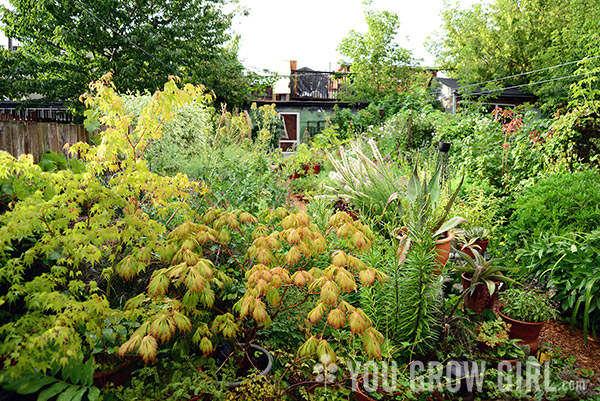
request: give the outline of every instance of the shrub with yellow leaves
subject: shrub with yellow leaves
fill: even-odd
[[[331,217],[326,232],[322,233],[304,212],[292,214],[282,208],[261,213],[259,218],[240,211],[208,210],[201,218],[201,223],[187,222],[176,228],[169,235],[162,257],[168,266],[154,271],[149,283],[147,296],[130,299],[127,309],[146,305],[142,299],[151,300],[153,307],[148,309],[148,319],[120,349],[121,354],[137,352],[148,362],[153,360],[160,345],[176,337],[181,341],[181,334],[190,333],[197,350],[209,355],[220,341],[251,343],[261,329],[268,328],[281,312],[302,304],[310,300],[316,300],[316,307],[308,313],[307,319],[313,326],[319,322],[336,330],[347,330],[361,338],[366,354],[380,359],[383,336],[374,329],[370,320],[362,310],[352,305],[344,299],[345,294],[357,291],[359,285],[370,286],[386,279],[386,275],[372,267],[368,267],[357,255],[368,250],[374,235],[369,228],[342,212]],[[322,339],[323,329],[320,334],[310,337],[299,350],[300,355],[318,357],[325,352],[335,361],[335,354],[329,340]],[[223,301],[231,296],[228,287],[237,282],[245,287],[243,295],[229,303]],[[293,287],[305,295],[302,301],[290,306],[283,301]],[[234,263],[234,271],[218,257],[226,253]],[[219,311],[214,313],[215,299],[219,299]],[[329,258],[329,264],[323,264]]]

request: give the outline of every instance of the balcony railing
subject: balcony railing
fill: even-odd
[[[350,79],[350,73],[334,72],[325,72],[306,70],[291,70],[290,85],[291,99],[304,99],[327,100],[340,100],[346,89]]]

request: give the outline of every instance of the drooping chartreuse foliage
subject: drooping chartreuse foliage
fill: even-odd
[[[218,100],[240,107],[250,92],[244,69],[237,57],[237,44],[232,40],[229,30],[233,15],[225,10],[229,0],[204,0],[153,2],[144,0],[135,2],[105,0],[47,1],[10,0],[10,6],[2,7],[2,24],[7,36],[18,40],[20,47],[17,51],[3,51],[0,66],[0,93],[5,97],[16,99],[26,98],[31,94],[41,94],[45,101],[67,101],[72,107],[81,108],[76,98],[86,90],[88,83],[107,73],[112,73],[115,84],[123,93],[153,91],[161,88],[170,76],[179,76],[187,82],[205,85],[216,93]]]
[[[145,272],[157,258],[156,254],[167,231],[168,219],[177,212],[190,215],[186,201],[192,192],[203,193],[203,189],[182,175],[163,177],[149,172],[143,160],[144,151],[152,140],[160,138],[162,126],[173,118],[173,110],[187,103],[209,101],[202,88],[188,85],[179,90],[174,80],[170,80],[162,91],[155,93],[144,110],[136,126],[130,127],[131,116],[125,113],[123,99],[119,97],[107,76],[91,85],[91,93],[84,97],[90,118],[105,126],[99,145],[79,143],[70,148],[71,153],[78,152],[83,161],[77,169],[46,171],[34,164],[31,156],[21,156],[18,160],[4,152],[0,152],[0,178],[19,177],[21,181],[28,181],[33,190],[19,201],[12,203],[0,217],[0,284],[5,291],[0,297],[0,304],[12,315],[0,328],[0,355],[6,356],[1,377],[2,385],[31,373],[40,374],[66,369],[94,348],[94,338],[101,338],[106,319],[114,317],[136,321],[139,311],[124,313],[112,308],[119,305],[119,297],[111,297],[115,280],[127,280]]]
[[[200,223],[186,222],[170,233],[163,257],[168,266],[154,271],[148,286],[148,293],[131,298],[126,305],[127,310],[148,309],[147,319],[120,348],[120,354],[137,353],[147,362],[155,359],[160,345],[176,337],[180,342],[187,335],[191,336],[191,342],[204,353],[210,354],[220,342],[237,340],[249,343],[261,329],[268,328],[281,312],[311,300],[317,303],[307,316],[311,326],[318,323],[336,329],[348,328],[354,335],[360,336],[366,353],[372,357],[381,358],[383,337],[373,326],[363,311],[347,302],[344,295],[357,290],[357,278],[364,287],[385,279],[385,275],[351,254],[369,250],[373,233],[366,227],[342,211],[330,218],[326,232],[322,233],[304,212],[292,214],[282,208],[261,213],[258,218],[246,212],[210,209],[202,217]],[[312,357],[328,354],[334,360],[336,356],[335,342],[324,337],[324,328],[318,333],[313,333],[297,351],[301,356]],[[291,306],[283,302],[291,288],[295,288],[304,296],[301,301]],[[231,297],[230,289],[240,282],[246,287],[243,295],[233,294],[234,303],[227,307],[222,301]],[[217,256],[222,253],[230,254],[232,266],[219,262]],[[208,313],[218,300],[218,313],[212,316]]]
[[[182,175],[163,177],[149,171],[143,157],[151,141],[160,139],[163,128],[183,105],[212,101],[203,88],[187,85],[180,90],[173,79],[152,96],[135,121],[108,76],[90,85],[91,93],[84,96],[88,127],[104,126],[97,145],[82,143],[71,146],[71,154],[78,152],[83,161],[79,169],[44,171],[25,156],[17,160],[3,152],[0,177],[18,176],[30,180],[34,190],[13,204],[0,216],[1,254],[0,284],[8,290],[0,299],[0,305],[12,313],[0,326],[0,355],[7,355],[0,378],[2,385],[21,393],[52,384],[56,391],[97,393],[89,386],[72,379],[66,386],[50,377],[59,371],[66,372],[94,355],[98,340],[114,321],[126,321],[130,330],[117,339],[121,355],[139,354],[146,363],[154,361],[160,348],[180,351],[186,345],[208,354],[224,341],[238,340],[250,343],[260,329],[267,328],[280,312],[294,307],[282,302],[291,287],[317,306],[308,314],[309,324],[320,326],[297,352],[308,358],[328,354],[334,360],[337,346],[322,328],[348,331],[361,338],[366,354],[380,359],[384,339],[361,309],[351,304],[349,293],[357,290],[359,280],[364,287],[386,279],[384,274],[353,256],[369,249],[373,235],[369,228],[342,212],[332,217],[325,232],[321,232],[305,213],[291,214],[283,208],[265,211],[258,218],[246,212],[209,209],[198,222],[188,203],[190,196],[201,196],[205,190]],[[169,226],[175,215],[184,222],[172,231]]]

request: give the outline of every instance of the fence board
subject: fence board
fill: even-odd
[[[16,121],[0,121],[0,150],[5,151],[16,157],[25,154],[32,154],[35,162],[38,162],[42,154],[47,151],[66,154],[67,152],[64,148],[65,144],[69,143],[73,144],[79,141],[89,141],[89,134],[82,125],[51,123]]]

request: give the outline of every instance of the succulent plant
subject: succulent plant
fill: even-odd
[[[457,266],[453,269],[458,272],[465,273],[471,276],[471,286],[469,289],[470,293],[473,294],[477,285],[485,284],[487,287],[490,295],[494,294],[496,287],[496,282],[508,282],[515,283],[515,281],[508,277],[504,276],[503,272],[514,271],[513,269],[495,264],[500,260],[498,259],[494,259],[486,260],[476,249],[473,250],[474,258],[472,258],[463,252],[458,251],[458,252],[466,264],[462,266]]]

